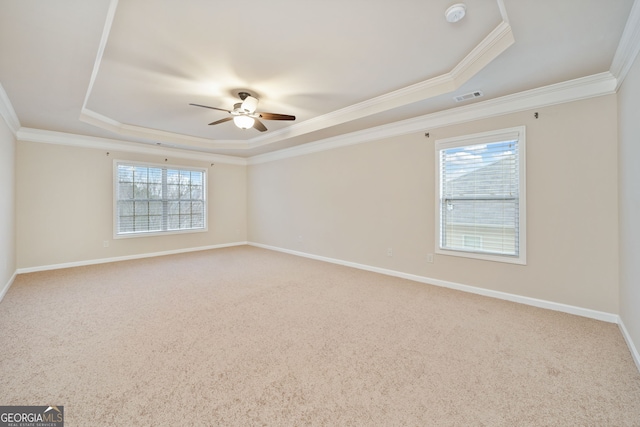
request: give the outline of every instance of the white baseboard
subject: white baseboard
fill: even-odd
[[[227,247],[247,245],[247,242],[235,242],[231,243],[181,249],[159,252],[138,254],[125,256],[90,260],[33,267],[24,268],[20,268],[15,272],[18,274],[67,268],[91,265],[123,261],[138,259],[161,256],[183,253],[207,250],[223,248]]]
[[[623,320],[620,317],[618,324],[622,334],[629,348],[637,368],[640,372],[640,354],[637,347],[634,343],[624,324]]]
[[[302,252],[256,243],[248,241],[248,245],[327,262],[392,276],[406,279],[418,282],[462,291],[514,302],[537,307],[576,315],[612,323],[619,323],[619,316],[615,314],[604,312],[543,300],[497,291],[417,275],[372,266],[320,256]]]
[[[6,294],[13,283],[18,273],[15,271],[7,283],[0,290],[0,303]]]

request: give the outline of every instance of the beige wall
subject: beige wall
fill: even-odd
[[[636,348],[636,355],[640,350],[640,224],[640,162],[640,102],[638,98],[640,91],[640,60],[637,56],[635,62],[628,74],[618,94],[619,104],[619,126],[620,138],[619,155],[620,203],[619,207],[620,217],[620,316]]]
[[[612,95],[539,109],[540,118],[535,120],[531,111],[437,129],[428,129],[431,138],[425,138],[424,132],[250,166],[248,173],[248,209],[249,241],[336,259],[611,313],[618,313],[617,111],[616,96]],[[435,236],[434,139],[444,138],[511,127],[525,125],[527,133],[527,266],[437,255],[433,264],[427,263],[427,254],[434,252]],[[393,248],[393,257],[386,255],[388,247]]]
[[[165,163],[165,156],[110,152],[109,157],[104,150],[18,141],[17,149],[17,268],[28,268],[183,249],[246,241],[246,166],[207,163],[170,157],[166,164],[203,167],[208,169],[209,228],[207,232],[119,239],[113,239],[113,159]],[[102,247],[105,240],[109,242],[109,247]]]
[[[15,158],[16,142],[13,134],[2,118],[0,118],[0,293],[5,289],[14,273],[16,268],[15,212]]]

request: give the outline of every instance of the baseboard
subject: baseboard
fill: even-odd
[[[640,371],[640,354],[637,347],[634,343],[624,324],[623,320],[620,317],[618,325],[630,351],[633,359],[639,371]]]
[[[248,245],[281,252],[303,257],[327,262],[392,276],[432,285],[448,288],[514,302],[537,307],[571,314],[603,321],[611,323],[618,323],[620,319],[618,315],[555,302],[528,297],[461,284],[453,282],[406,273],[337,259],[261,244],[248,241]]]
[[[13,274],[9,280],[0,291],[0,303],[6,294],[13,283],[18,273],[17,272],[17,271],[13,273]]]
[[[98,259],[57,264],[24,268],[20,268],[15,272],[19,274],[52,270],[91,265],[107,263],[123,261],[146,258],[184,253],[207,250],[236,246],[248,245],[248,242],[237,242],[199,247],[180,249],[160,252],[139,254],[117,257]]]

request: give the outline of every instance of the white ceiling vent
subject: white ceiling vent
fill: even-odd
[[[456,96],[455,95],[454,100],[457,102],[461,102],[481,97],[483,96],[483,92],[479,91],[475,91],[473,92],[462,95]]]

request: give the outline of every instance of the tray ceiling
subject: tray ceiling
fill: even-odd
[[[480,89],[485,100],[610,70],[633,0],[611,2],[574,0],[525,2],[514,0],[468,0],[466,18],[454,24],[447,22],[443,13],[454,1],[401,0],[394,2],[348,1],[304,2],[289,0],[231,2],[150,0],[61,0],[54,2],[0,0],[0,80],[23,127],[56,131],[245,157],[459,106],[452,97]],[[255,129],[242,130],[229,123],[207,126],[229,113],[190,106],[190,102],[231,110],[239,90],[247,90],[260,99],[258,110],[296,115],[296,122],[263,121],[269,130],[263,134]]]

